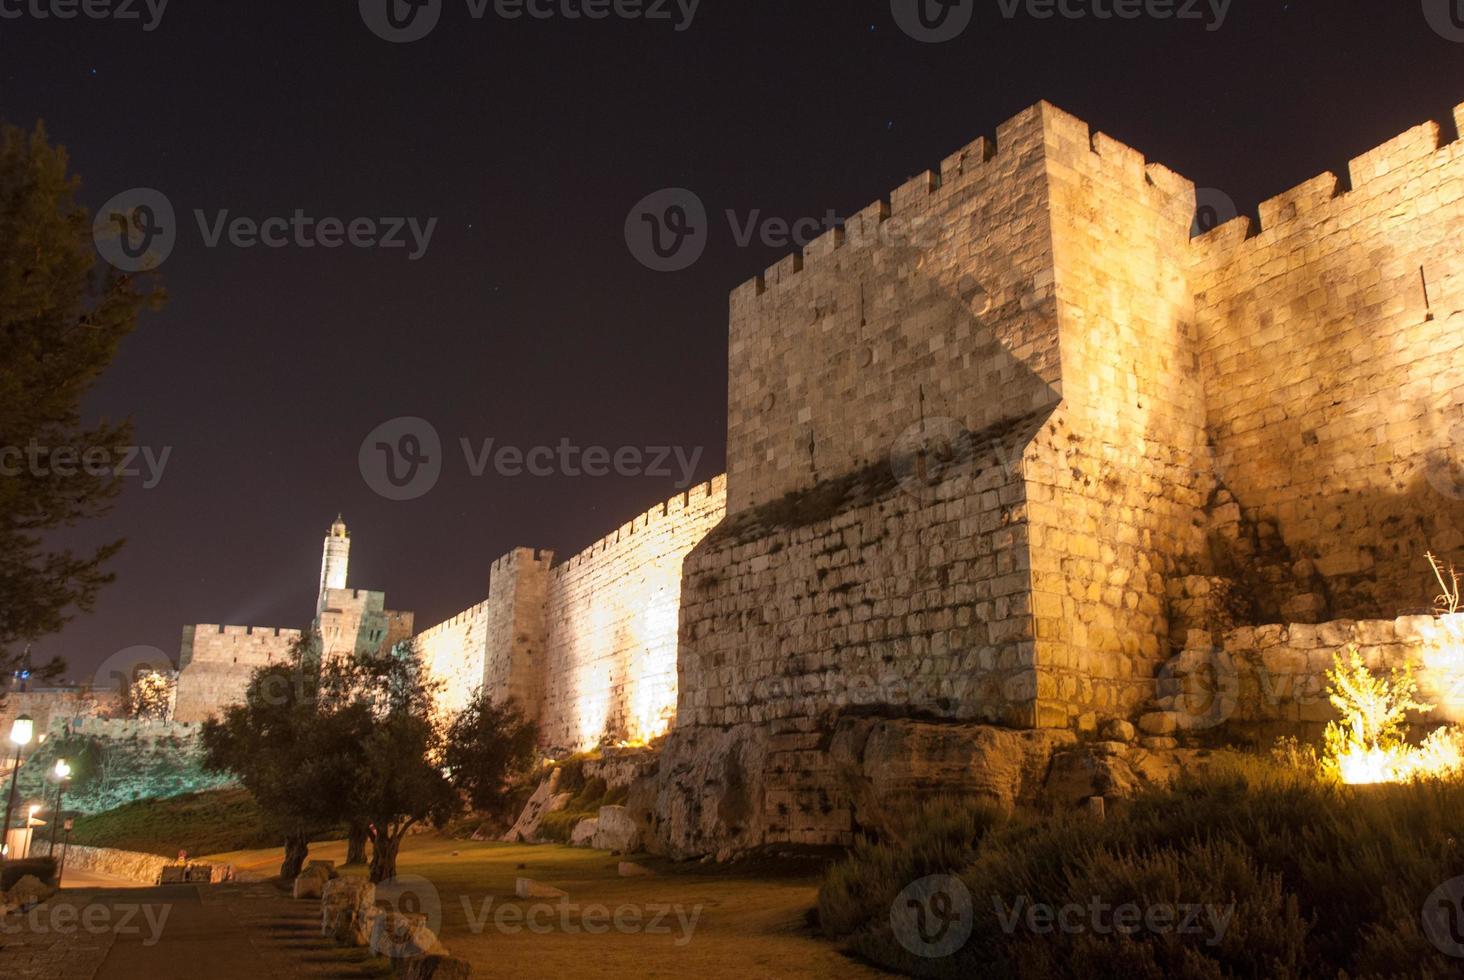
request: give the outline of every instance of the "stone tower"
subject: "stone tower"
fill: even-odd
[[[317,606],[317,614],[325,608],[327,592],[332,589],[345,589],[347,585],[348,566],[350,546],[349,532],[339,514],[324,540],[323,556]]]

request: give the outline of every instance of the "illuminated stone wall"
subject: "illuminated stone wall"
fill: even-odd
[[[183,627],[175,718],[179,722],[198,722],[218,713],[225,706],[242,701],[253,669],[275,663],[288,661],[290,650],[302,635],[300,630],[203,624]]]
[[[1129,717],[1152,697],[1154,673],[1170,652],[1166,580],[1204,560],[1205,539],[1200,518],[1212,488],[1204,424],[1204,385],[1194,368],[1193,303],[1185,277],[1196,194],[1189,182],[1068,114],[1047,111],[1046,166],[1061,354],[1062,405],[1028,450],[1025,461],[1036,641],[1037,723],[1091,731],[1103,717]]]
[[[683,558],[725,515],[725,478],[721,477],[676,496],[639,516],[580,553],[556,565],[551,550],[518,548],[492,563],[488,599],[414,638],[432,673],[446,685],[441,701],[447,711],[459,710],[481,685],[494,700],[512,700],[541,726],[541,744],[549,752],[570,752],[591,748],[605,741],[640,741],[665,733],[676,708],[677,623]]]
[[[1192,274],[1210,430],[1215,441],[1218,476],[1234,495],[1247,521],[1276,525],[1302,574],[1320,576],[1317,616],[1387,616],[1423,605],[1431,577],[1423,556],[1427,549],[1452,557],[1464,549],[1464,244],[1464,141],[1443,142],[1439,125],[1428,122],[1351,161],[1345,183],[1329,172],[1260,205],[1258,228],[1239,218],[1196,240]]]
[[[573,750],[591,747],[606,739],[617,742],[646,740],[664,733],[673,719],[677,702],[677,619],[681,598],[683,557],[725,516],[726,479],[719,477],[675,497],[631,521],[582,552],[550,569],[545,605],[540,724],[545,745]]]
[[[853,832],[849,791],[834,766],[836,719],[852,712],[1091,730],[1108,718],[1135,718],[1153,706],[1167,659],[1186,650],[1192,629],[1416,611],[1431,595],[1424,549],[1455,557],[1464,546],[1464,383],[1464,142],[1441,145],[1439,126],[1424,126],[1354,162],[1351,192],[1334,197],[1335,181],[1316,181],[1261,206],[1261,233],[1247,241],[1244,220],[1192,240],[1197,194],[1190,182],[1055,108],[1039,104],[921,176],[731,294],[727,522],[687,557],[681,618],[679,705],[669,758],[707,758],[661,787],[678,806],[659,816],[663,840],[722,821],[726,838],[843,844]],[[740,786],[729,816],[709,815],[697,793]]]
[[[33,719],[36,732],[50,732],[54,726],[73,719],[107,717],[121,710],[121,700],[116,691],[104,692],[81,687],[26,691],[7,691],[0,705],[0,733],[7,736],[15,719],[22,714]]]
[[[1264,746],[1283,733],[1318,738],[1325,724],[1338,718],[1328,699],[1326,672],[1334,667],[1334,657],[1354,645],[1371,671],[1381,677],[1410,666],[1418,683],[1418,698],[1435,709],[1428,715],[1414,719],[1426,730],[1443,723],[1464,723],[1464,613],[1451,616],[1407,616],[1393,620],[1331,621],[1319,624],[1282,624],[1241,627],[1218,635],[1196,630],[1190,637],[1190,646],[1175,664],[1175,708],[1180,726],[1204,729],[1225,726],[1230,732],[1250,736]]]
[[[486,606],[486,649],[481,683],[498,698],[510,699],[536,721],[541,719],[544,684],[544,621],[550,568],[553,561],[553,551],[519,548],[495,561],[491,569],[489,596]]]
[[[373,654],[390,649],[398,642],[412,636],[414,614],[385,609],[385,593],[365,590],[332,588],[325,591],[317,623],[321,639],[323,658],[328,659]]]
[[[430,673],[445,686],[439,695],[439,704],[444,711],[453,712],[460,710],[483,684],[487,649],[488,620],[486,600],[413,637],[416,649]]]

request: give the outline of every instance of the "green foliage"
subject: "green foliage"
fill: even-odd
[[[298,660],[294,664],[276,664],[257,669],[252,675],[243,703],[230,706],[221,719],[209,719],[200,733],[205,752],[205,764],[210,770],[231,773],[291,834],[306,837],[341,820],[341,799],[324,791],[336,769],[329,742],[316,724],[316,681]]]
[[[72,843],[143,852],[175,857],[180,849],[197,856],[277,845],[285,834],[272,813],[259,805],[247,790],[232,788],[163,799],[142,800],[77,820],[71,838]]]
[[[1464,807],[1464,782],[1434,782],[1349,788],[1325,781],[1300,768],[1257,757],[1221,754],[1206,772],[1184,776],[1168,789],[1146,792],[1101,822],[1079,814],[998,820],[973,845],[972,827],[951,816],[921,816],[924,833],[894,844],[865,844],[832,870],[820,893],[821,928],[890,969],[926,976],[1054,977],[1282,977],[1358,975],[1446,976],[1455,967],[1422,936],[1419,915],[1426,897],[1443,882],[1464,872],[1464,851],[1457,838],[1457,815]],[[955,954],[941,959],[914,957],[897,939],[890,922],[891,902],[907,885],[929,873],[955,873],[971,893],[975,911],[972,935]],[[1090,929],[1037,932],[1009,915],[1018,905],[1087,906],[1096,897],[1111,908],[1130,901],[1142,909],[1191,903],[1204,909],[1200,930],[1183,934],[1142,929],[1130,936]]]
[[[568,842],[575,827],[583,820],[597,817],[602,806],[623,805],[628,797],[628,787],[608,788],[604,779],[597,777],[585,779],[580,765],[572,764],[566,769],[571,775],[561,777],[560,786],[562,792],[574,792],[574,796],[563,809],[546,814],[541,820],[538,837],[546,841]]]
[[[176,676],[154,670],[149,670],[140,674],[127,684],[123,693],[124,711],[128,718],[144,720],[165,720],[168,716],[176,685]]]
[[[76,465],[88,449],[107,450],[114,463],[122,457],[116,452],[133,440],[130,423],[84,425],[80,400],[114,358],[119,342],[134,329],[140,310],[162,302],[148,278],[117,273],[102,263],[94,248],[89,214],[75,200],[80,181],[69,173],[66,152],[51,145],[40,125],[30,134],[13,126],[0,126],[0,376],[0,448],[36,456],[0,475],[0,695],[18,658],[13,645],[56,632],[78,611],[90,611],[99,590],[113,578],[104,567],[123,542],[113,541],[85,554],[52,547],[48,533],[106,513],[121,487],[120,477],[105,467]],[[55,675],[62,665],[48,664],[38,675]]]
[[[896,842],[883,844],[860,840],[849,858],[831,867],[819,895],[819,919],[825,934],[838,937],[847,935],[872,918],[886,914],[899,892],[909,883],[929,875],[958,872],[973,860],[980,842],[992,828],[1005,822],[1006,816],[997,806],[948,798],[938,798],[924,804],[896,830]]]
[[[21,768],[19,794],[25,802],[41,804],[48,814],[54,805],[55,789],[52,773],[57,759],[66,759],[72,771],[64,792],[63,807],[67,813],[94,814],[143,798],[163,798],[219,788],[233,782],[229,775],[205,770],[202,747],[196,740],[172,738],[152,739],[99,737],[95,735],[58,733],[36,748]]]
[[[501,812],[509,799],[512,779],[530,769],[535,758],[538,735],[537,726],[523,716],[512,702],[496,703],[481,688],[466,707],[452,719],[445,736],[444,764],[454,785],[466,798],[469,806],[478,811]]]

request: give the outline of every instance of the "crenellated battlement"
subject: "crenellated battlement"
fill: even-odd
[[[1064,139],[1087,145],[1094,159],[1117,164],[1127,177],[1127,185],[1137,193],[1164,195],[1193,209],[1194,185],[1167,167],[1148,161],[1141,152],[1101,132],[1093,132],[1086,122],[1044,101],[998,125],[995,138],[982,136],[943,159],[938,170],[926,170],[915,175],[883,197],[852,214],[843,222],[735,288],[731,295],[733,305],[752,300],[791,282],[795,277],[843,251],[881,243],[922,248],[933,247],[941,232],[938,219],[947,199],[976,181],[1018,165],[1012,158],[1031,140],[1035,126],[1050,145]]]
[[[277,638],[298,639],[302,634],[301,630],[284,628],[210,624],[200,624],[191,628],[200,633],[215,633],[221,635],[235,637]]]
[[[1395,191],[1403,180],[1464,158],[1464,143],[1458,134],[1464,133],[1464,103],[1453,108],[1453,137],[1448,139],[1443,125],[1431,119],[1349,160],[1347,184],[1334,172],[1327,171],[1258,204],[1258,223],[1243,214],[1193,239],[1197,248],[1228,254],[1253,241],[1263,248],[1280,236],[1309,225],[1317,225],[1356,206],[1360,202]]]
[[[725,496],[727,478],[724,473],[672,497],[653,508],[638,515],[578,553],[555,566],[550,574],[563,574],[567,569],[579,566],[608,551],[637,534],[653,529],[665,521],[677,521],[688,511],[693,509],[699,499]]]

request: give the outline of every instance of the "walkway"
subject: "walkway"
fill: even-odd
[[[73,888],[70,880],[60,894],[22,918],[10,917],[0,935],[0,977],[30,980],[259,980],[264,977],[296,980],[368,980],[382,975],[381,967],[365,951],[337,949],[320,936],[318,904],[293,901],[268,884],[138,886],[132,883],[98,888]]]

